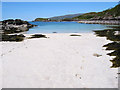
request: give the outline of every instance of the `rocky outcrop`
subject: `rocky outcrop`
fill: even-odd
[[[14,19],[8,19],[10,20],[5,20],[0,22],[0,28],[1,32],[0,33],[9,34],[13,33],[17,33],[26,31],[30,30],[28,29],[31,28],[37,25],[33,25],[29,23],[26,21],[25,21],[18,19],[12,20]]]
[[[21,34],[20,35],[14,34],[16,33],[25,32],[23,31],[28,31],[29,29],[30,28],[35,26],[37,25],[33,25],[29,23],[26,21],[25,21],[18,19],[12,20],[14,19],[8,19],[10,20],[5,20],[0,22],[0,34],[3,34],[0,36],[0,40],[3,41],[18,42],[23,41],[25,38],[25,36]]]

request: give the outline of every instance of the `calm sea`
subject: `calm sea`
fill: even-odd
[[[107,27],[107,25],[93,24],[82,24],[75,22],[29,22],[32,24],[39,25],[36,27],[34,27],[30,29],[27,33],[27,34],[42,33],[51,33],[55,32],[60,33],[88,33],[94,31],[92,30],[97,30],[106,29]]]

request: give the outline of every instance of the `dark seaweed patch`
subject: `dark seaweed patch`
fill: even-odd
[[[120,67],[120,26],[112,26],[110,27],[114,29],[107,29],[98,31],[94,31],[96,35],[101,37],[105,37],[109,40],[114,41],[111,43],[109,43],[103,46],[104,47],[106,47],[106,50],[115,50],[113,52],[106,54],[110,56],[114,56],[116,57],[112,59],[114,60],[110,60],[112,63],[112,67],[111,65],[112,68],[115,67],[113,68]],[[118,32],[116,35],[116,30]]]
[[[10,35],[2,34],[2,38],[1,36],[2,40],[2,41],[6,41],[15,42],[19,42],[24,40],[25,36],[23,34],[17,35]]]
[[[120,57],[117,57],[112,60],[109,60],[113,63],[112,64],[111,68],[115,68],[120,67]]]
[[[69,35],[72,36],[80,36],[82,35],[74,34]]]
[[[116,50],[120,49],[120,43],[114,42],[107,44],[102,47],[106,47],[106,50]]]
[[[30,35],[33,37],[29,37],[29,39],[34,38],[47,38],[46,35],[38,34],[33,34],[35,35]]]

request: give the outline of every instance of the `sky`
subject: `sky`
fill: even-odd
[[[120,0],[0,0],[3,2],[118,2]]]
[[[17,19],[15,18],[29,21],[35,20],[33,19],[38,18],[47,18],[55,16],[59,16],[69,14],[85,13],[90,12],[97,12],[102,11],[113,7],[118,4],[116,3],[118,2],[2,2],[2,18],[3,20],[10,19]]]

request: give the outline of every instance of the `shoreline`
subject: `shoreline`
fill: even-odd
[[[32,22],[74,22],[86,24],[100,24],[113,25],[120,25],[120,21],[118,20],[74,20],[76,21],[72,20],[74,21],[29,21]]]
[[[109,61],[112,57],[106,55],[107,53],[102,46],[107,43],[112,42],[103,37],[97,37],[92,33],[74,33],[82,36],[71,36],[70,37],[71,33],[63,33],[61,34],[57,33],[53,33],[51,34],[45,34],[45,35],[50,38],[42,38],[28,39],[21,42],[2,42],[3,56],[2,55],[3,65],[3,74],[4,72],[3,79],[3,88],[117,88],[118,86],[118,80],[117,76],[118,69],[116,68],[110,68],[110,67],[112,63]],[[93,55],[96,54],[103,55],[98,57],[97,57]]]
[[[79,23],[92,24],[102,24],[115,25],[120,25],[120,21],[118,20],[82,20],[77,22]]]

